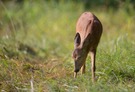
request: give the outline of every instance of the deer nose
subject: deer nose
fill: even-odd
[[[79,69],[75,69],[74,72],[77,72],[75,73],[79,72]]]

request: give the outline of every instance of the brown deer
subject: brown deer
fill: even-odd
[[[84,12],[80,17],[77,22],[76,27],[76,34],[74,40],[74,49],[72,57],[73,57],[75,65],[74,73],[74,77],[76,78],[79,71],[81,68],[81,74],[85,73],[85,62],[88,54],[90,51],[91,60],[91,64],[92,78],[92,82],[96,81],[95,80],[95,73],[96,67],[95,67],[96,51],[97,47],[100,40],[101,34],[102,34],[102,30],[103,28],[101,23],[97,17],[93,14],[90,12]]]

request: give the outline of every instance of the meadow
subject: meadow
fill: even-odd
[[[22,4],[16,4],[13,2],[4,3],[0,1],[0,91],[3,92],[53,92],[135,92],[135,20],[135,15],[134,10],[130,6],[128,11],[123,7],[117,9],[91,8],[85,11],[83,3],[69,2],[54,2],[34,1],[30,1],[26,1]],[[74,62],[71,56],[74,48],[75,27],[77,20],[81,14],[86,11],[90,11],[94,13],[101,21],[103,25],[103,33],[97,50],[96,67],[96,73],[97,81],[94,85],[91,80],[90,57],[87,58],[86,73],[83,75],[79,74],[76,79],[73,78]]]

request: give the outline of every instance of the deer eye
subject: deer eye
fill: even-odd
[[[73,60],[74,59],[76,58],[76,54],[74,52],[72,55]]]
[[[78,59],[82,58],[81,57],[81,55],[79,55],[75,58]]]
[[[74,55],[73,59],[76,60],[78,60],[80,57],[77,56],[79,55]]]
[[[74,50],[73,55],[72,53],[72,57],[75,61],[76,60],[80,57],[79,52],[79,50]]]

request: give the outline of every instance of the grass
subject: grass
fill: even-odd
[[[65,3],[61,2],[58,4],[54,2],[47,3],[42,1],[38,2],[32,2],[25,1],[22,6],[12,3],[8,3],[6,4],[0,3],[1,9],[2,11],[0,15],[1,20],[0,21],[0,71],[0,91],[21,92],[29,92],[32,88],[32,83],[35,92],[100,92],[134,92],[135,88],[135,46],[135,36],[134,15],[128,13],[123,9],[119,9],[116,11],[111,10],[107,10],[89,9],[93,12],[98,16],[101,21],[103,25],[104,29],[100,43],[98,47],[96,63],[97,70],[96,72],[97,82],[93,85],[91,81],[90,62],[90,58],[87,59],[86,71],[86,75],[79,75],[77,79],[73,79],[73,73],[74,63],[71,57],[74,45],[73,41],[75,34],[75,25],[77,20],[81,13],[85,11],[81,3],[69,2]],[[15,6],[11,8],[12,4]]]

